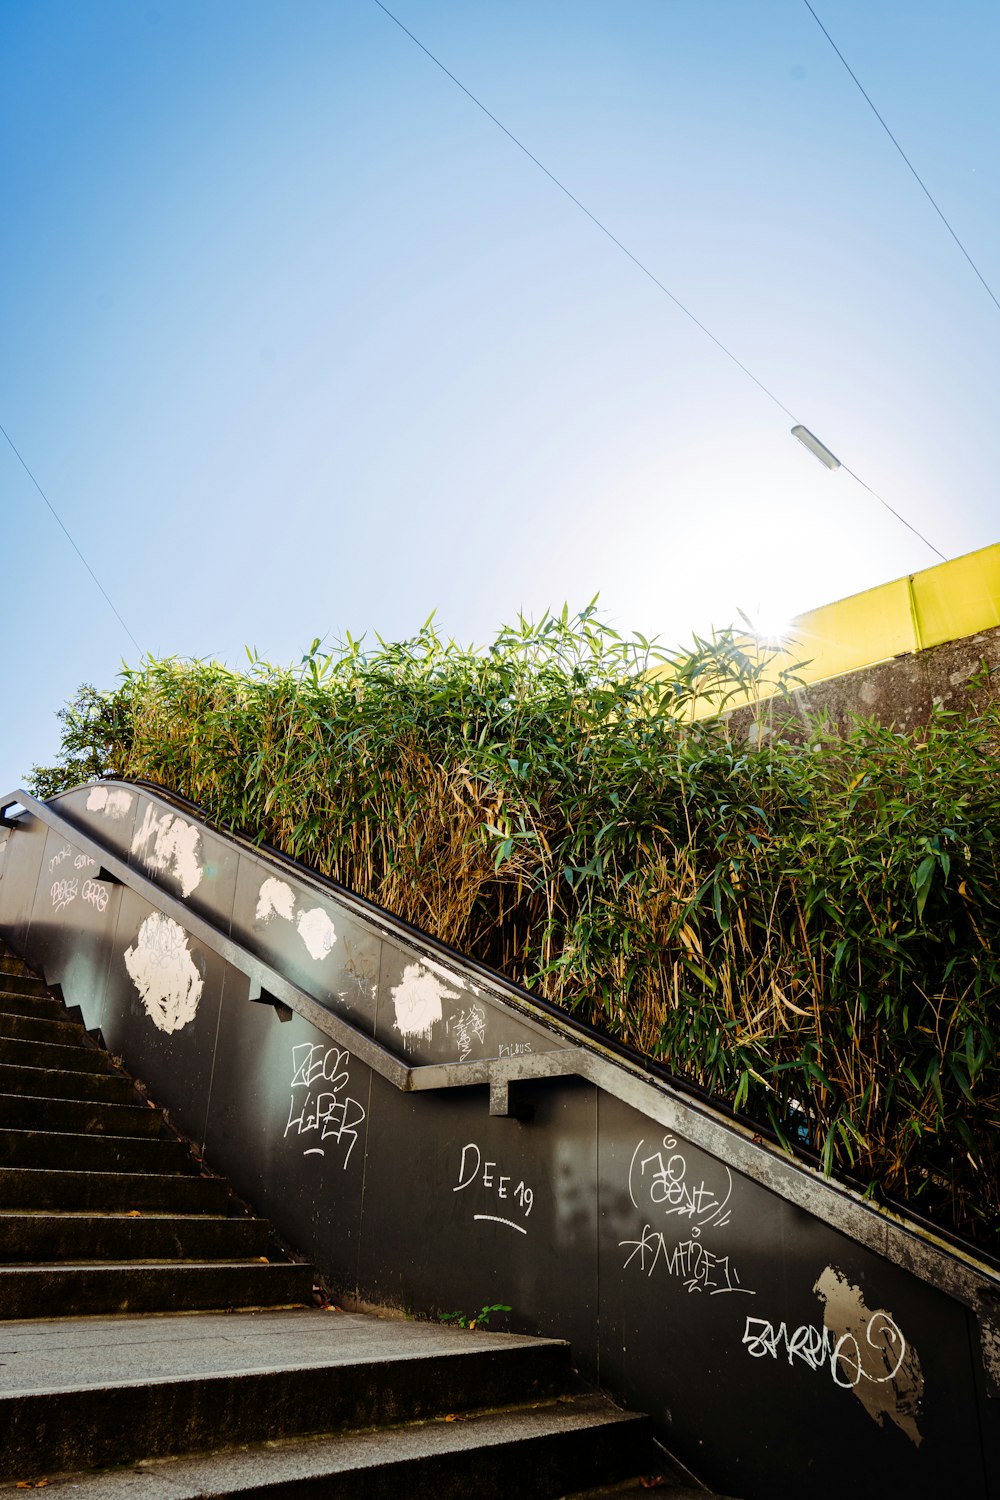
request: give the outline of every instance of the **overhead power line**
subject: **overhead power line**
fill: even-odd
[[[530,161],[703,333],[781,410],[795,422],[795,415],[780,400],[647,266],[590,210],[572,192],[537,156],[497,118],[477,96],[473,93],[380,0],[373,1],[411,40]]]
[[[0,424],[0,431],[45,504],[125,632],[141,656],[143,650],[73,537],[4,427]]]
[[[943,561],[947,561],[946,556],[925,536],[914,526],[897,510],[887,502],[852,469],[846,464],[842,464],[844,471],[848,474],[881,505],[903,525],[909,530]]]
[[[539,159],[407,26],[380,0],[373,0],[375,4],[425,55],[552,183],[581,212],[747,377],[796,425],[799,419],[762,380],[715,334]],[[881,505],[942,560],[946,560],[944,554],[917,529],[845,464],[841,464],[845,471]]]
[[[924,181],[853,70],[821,20],[809,0],[802,0],[806,7],[846,70],[893,145],[990,298],[1000,312],[1000,302]]]

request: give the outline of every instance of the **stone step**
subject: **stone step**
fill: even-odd
[[[12,954],[0,940],[0,975],[7,974],[25,975],[29,972],[23,960]]]
[[[0,1129],[88,1134],[105,1134],[121,1137],[157,1138],[164,1129],[161,1112],[144,1105],[111,1103],[101,1101],[40,1097],[24,1094],[0,1094]]]
[[[177,1139],[160,1140],[137,1137],[62,1133],[52,1130],[24,1130],[0,1129],[0,1166],[33,1169],[68,1170],[93,1173],[196,1173],[200,1168],[186,1143]]]
[[[27,1015],[43,1017],[54,1020],[65,1020],[70,1014],[66,1007],[54,997],[46,994],[34,995],[0,993],[0,1013],[11,1015]]]
[[[248,1261],[193,1262],[183,1261],[100,1262],[0,1266],[0,1319],[8,1320],[155,1312],[159,1313],[213,1309],[300,1306],[310,1301],[313,1285],[312,1266],[289,1263],[269,1264],[260,1259]]]
[[[64,1478],[81,1500],[123,1500],[141,1493],[143,1500],[194,1500],[201,1496],[286,1497],[321,1500],[382,1500],[395,1496],[424,1500],[553,1500],[601,1477],[621,1473],[632,1453],[646,1442],[646,1420],[622,1412],[603,1396],[579,1395],[497,1410],[469,1411],[414,1423],[210,1453]]]
[[[250,1217],[229,1217],[205,1214],[117,1213],[56,1212],[0,1210],[0,1263],[18,1262],[158,1259],[235,1260],[261,1257],[268,1252],[270,1229],[267,1221]]]
[[[441,1328],[435,1325],[372,1319],[360,1315],[303,1309],[299,1311],[110,1319],[93,1317],[0,1325],[0,1363],[5,1373],[0,1399],[0,1480],[120,1464],[252,1443],[271,1443],[312,1433],[335,1433],[551,1399],[565,1391],[570,1377],[568,1345],[558,1342]]]
[[[0,1203],[10,1209],[93,1211],[135,1210],[168,1213],[225,1213],[230,1188],[224,1180],[215,1177],[155,1173],[97,1172],[0,1166]]]
[[[42,980],[26,972],[22,967],[20,971],[5,971],[0,974],[0,994],[47,996],[48,992]]]
[[[0,1063],[0,1092],[7,1094],[25,1094],[37,1097],[97,1100],[122,1104],[134,1104],[138,1097],[134,1083],[126,1074],[117,1072],[106,1073],[39,1067],[24,1067],[9,1063]]]
[[[51,1019],[40,1015],[6,1012],[0,1004],[0,1037],[11,1038],[70,1046],[93,1046],[82,1023],[68,1020],[64,1009],[62,1019]]]
[[[0,1036],[0,1065],[80,1071],[102,1072],[110,1067],[110,1058],[107,1052],[92,1044],[73,1046]]]

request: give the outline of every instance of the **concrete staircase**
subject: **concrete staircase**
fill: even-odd
[[[4,955],[0,967],[0,1317],[12,1319],[90,1314],[183,1311],[235,1306],[281,1306],[309,1302],[314,1278],[310,1266],[269,1263],[269,1226],[263,1221],[229,1215],[229,1185],[202,1172],[187,1145],[170,1133],[160,1112],[147,1106],[128,1077],[114,1070],[109,1056],[38,980],[24,973],[18,961]]]
[[[644,1421],[575,1386],[565,1343],[449,1329],[312,1307],[313,1268],[275,1259],[268,1226],[233,1206],[227,1184],[207,1172],[78,1021],[13,957],[0,955],[0,1323],[0,1495],[43,1481],[88,1500],[141,1495],[144,1500],[178,1500],[205,1495],[315,1497],[558,1497],[641,1473],[656,1473],[663,1495],[693,1493],[649,1440]],[[637,1481],[608,1493],[639,1493]]]

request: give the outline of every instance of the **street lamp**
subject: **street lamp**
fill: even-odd
[[[804,425],[798,424],[791,428],[791,433],[830,470],[837,470],[841,465],[839,459],[811,432]]]

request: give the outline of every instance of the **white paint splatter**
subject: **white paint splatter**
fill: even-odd
[[[421,962],[422,966],[426,969],[436,974],[448,984],[455,984],[462,985],[463,981],[452,972],[442,965],[433,960],[425,957]]]
[[[288,920],[292,919],[294,908],[295,896],[291,887],[286,883],[269,876],[261,885],[255,915],[257,921],[267,921],[276,914]]]
[[[299,934],[313,959],[318,961],[326,957],[337,941],[337,937],[333,922],[322,908],[317,907],[303,913],[299,917],[296,925]]]
[[[133,838],[132,852],[138,855],[151,870],[172,871],[179,881],[184,896],[188,897],[201,881],[204,873],[197,854],[200,838],[198,827],[168,812],[158,819],[152,804],[148,804],[141,826]]]
[[[130,811],[134,795],[121,789],[110,789],[104,786],[94,786],[89,793],[86,806],[88,811],[101,811],[114,820],[124,819]]]
[[[429,967],[416,963],[405,966],[401,983],[391,989],[395,1008],[395,1028],[404,1038],[415,1037],[429,1041],[435,1024],[442,1019],[442,1000],[459,998],[459,992],[449,989],[429,971]]]
[[[162,914],[153,912],[140,926],[135,946],[127,949],[124,955],[126,966],[148,1015],[157,1028],[167,1033],[179,1030],[194,1019],[204,984],[191,956],[185,932],[176,922]]]

